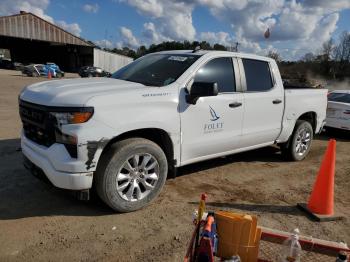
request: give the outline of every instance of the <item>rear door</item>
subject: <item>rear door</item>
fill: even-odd
[[[241,58],[239,61],[240,69],[242,74],[243,90],[244,102],[245,108],[243,120],[242,135],[242,146],[245,147],[274,142],[280,133],[284,107],[284,91],[282,87],[278,86],[271,71],[271,66],[269,62],[260,60]]]

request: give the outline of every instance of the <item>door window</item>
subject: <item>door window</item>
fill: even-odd
[[[236,90],[234,72],[232,61],[230,57],[223,57],[221,58],[216,58],[211,60],[197,71],[194,78],[194,82],[207,82],[212,83],[216,82],[218,85],[219,93],[231,92],[235,92]]]
[[[247,91],[258,92],[271,90],[273,86],[270,69],[268,62],[250,59],[242,59],[246,78],[247,87]]]

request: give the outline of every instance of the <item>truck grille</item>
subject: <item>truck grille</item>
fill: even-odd
[[[24,135],[29,139],[41,145],[48,147],[55,143],[55,128],[53,119],[50,116],[47,107],[27,102],[20,100],[19,103],[19,111],[21,119],[23,125]]]

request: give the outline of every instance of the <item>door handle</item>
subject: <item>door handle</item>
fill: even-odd
[[[238,102],[232,102],[234,103],[230,103],[229,106],[230,108],[234,108],[238,107],[242,105],[242,103]]]
[[[271,102],[274,104],[280,104],[282,101],[283,100],[277,99],[276,99]]]

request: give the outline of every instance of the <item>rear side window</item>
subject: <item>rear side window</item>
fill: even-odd
[[[255,92],[264,91],[270,90],[273,86],[272,77],[271,79],[271,74],[268,62],[250,59],[242,59],[245,72],[246,79],[247,85],[247,91],[251,91]]]
[[[194,78],[194,82],[207,82],[211,83],[215,82],[218,84],[218,88],[220,93],[229,92],[235,92],[236,89],[235,84],[234,70],[231,58],[227,57],[223,57],[221,58],[216,58],[210,61],[198,70]]]
[[[350,103],[350,94],[346,93],[339,93],[333,92],[335,93],[330,93],[328,96],[328,100],[330,101],[346,103]]]

